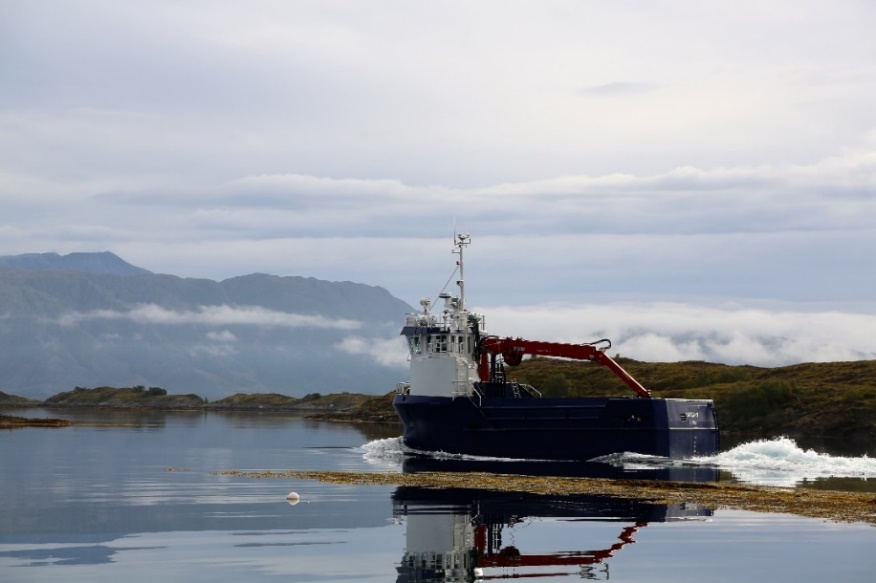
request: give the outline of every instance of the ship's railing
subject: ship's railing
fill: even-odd
[[[470,382],[466,379],[467,380],[458,380],[453,382],[454,389],[453,392],[453,396],[454,398],[462,396],[469,396],[473,388]]]
[[[522,383],[518,383],[515,381],[511,382],[515,395],[517,395],[519,389],[523,389],[532,396],[542,398],[542,393],[530,385]]]
[[[471,391],[470,398],[474,399],[475,395],[477,398],[478,406],[482,405],[483,394],[477,387],[472,384],[470,387]]]
[[[399,382],[396,386],[396,395],[406,395],[410,393],[410,386],[411,386],[409,382]]]

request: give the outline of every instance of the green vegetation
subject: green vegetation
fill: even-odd
[[[249,394],[239,393],[219,400],[216,400],[211,403],[211,407],[216,408],[251,409],[263,408],[280,410],[290,408],[300,400],[276,393],[259,393]]]
[[[0,405],[13,406],[30,406],[39,404],[39,401],[14,395],[10,395],[0,390]]]
[[[539,389],[543,394],[558,397],[567,397],[571,395],[571,384],[565,374],[561,373],[557,373],[547,377]]]
[[[392,391],[382,396],[372,396],[360,395],[361,399],[340,419],[347,420],[378,421],[383,422],[401,423],[400,422],[392,404],[396,391]],[[328,418],[333,416],[324,414],[316,417]]]
[[[210,408],[293,410],[332,410],[342,412],[350,412],[374,397],[362,394],[344,392],[335,394],[323,395],[316,393],[309,394],[301,398],[296,398],[274,393],[266,394],[262,393],[250,394],[241,393],[210,403]]]

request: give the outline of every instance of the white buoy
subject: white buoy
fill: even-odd
[[[290,505],[294,505],[298,503],[300,501],[300,497],[298,493],[294,492],[290,492],[287,496],[287,501],[288,501]]]

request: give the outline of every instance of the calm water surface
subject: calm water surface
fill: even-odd
[[[779,515],[717,510],[696,506],[663,506],[596,496],[554,497],[457,490],[431,491],[415,488],[334,485],[307,481],[217,476],[216,471],[272,469],[391,471],[438,464],[449,470],[460,461],[412,460],[391,449],[385,430],[306,420],[277,414],[127,413],[113,415],[63,411],[52,415],[110,424],[51,429],[30,428],[0,431],[0,581],[469,581],[531,576],[557,581],[589,579],[623,581],[872,581],[876,570],[876,528]],[[718,470],[632,468],[624,472],[688,472],[692,478]],[[290,490],[299,493],[302,501],[292,506],[285,499]],[[47,416],[44,411],[25,411],[28,416]]]

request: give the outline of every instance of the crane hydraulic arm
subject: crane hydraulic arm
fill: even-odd
[[[490,357],[501,355],[505,363],[511,366],[518,366],[526,354],[532,355],[558,357],[563,358],[594,361],[609,368],[627,385],[641,397],[650,398],[652,393],[644,387],[605,352],[611,345],[609,340],[602,340],[589,344],[570,344],[525,340],[521,338],[509,338],[487,337],[480,343],[480,352],[479,375],[482,380],[490,379]],[[595,346],[606,342],[608,346],[601,348]]]

